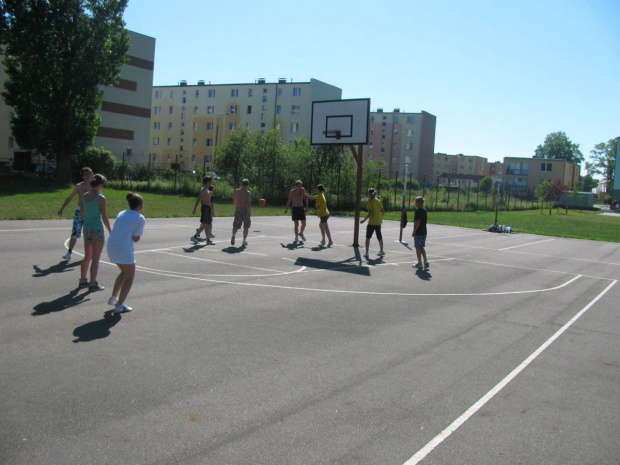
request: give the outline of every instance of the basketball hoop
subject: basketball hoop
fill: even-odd
[[[326,130],[328,131],[323,131],[323,135],[327,138],[336,138],[337,140],[341,139],[341,131],[337,130]]]

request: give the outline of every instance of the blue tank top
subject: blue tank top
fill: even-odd
[[[101,209],[98,202],[99,198],[104,197],[100,194],[91,201],[87,201],[84,194],[83,200],[84,220],[84,227],[87,228],[104,230],[104,225],[102,219],[101,213]]]

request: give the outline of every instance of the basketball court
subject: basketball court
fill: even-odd
[[[67,220],[4,222],[0,224],[0,248],[2,255],[0,320],[2,400],[0,462],[15,464],[61,463],[254,464],[380,464],[618,463],[620,360],[619,352],[620,244],[519,234],[505,235],[469,229],[430,225],[427,246],[431,269],[416,271],[413,244],[400,244],[398,222],[384,221],[385,256],[379,258],[376,237],[371,240],[370,260],[363,259],[364,250],[353,247],[353,218],[330,217],[334,247],[321,247],[318,218],[308,218],[307,241],[296,246],[290,217],[254,217],[247,248],[229,245],[232,218],[214,218],[215,245],[190,244],[198,219],[148,219],[145,235],[137,245],[137,275],[128,303],[135,311],[117,316],[106,303],[117,271],[104,254],[98,281],[108,289],[95,294],[78,288],[81,239],[69,264],[60,259],[71,225]],[[403,236],[411,240],[411,226]]]

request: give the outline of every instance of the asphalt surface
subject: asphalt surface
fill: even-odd
[[[61,260],[71,225],[68,220],[0,222],[0,464],[305,464],[620,464],[620,283],[620,244],[516,234],[506,235],[430,224],[427,245],[429,272],[412,269],[416,257],[411,245],[398,243],[398,223],[384,222],[385,258],[377,257],[377,240],[372,238],[370,261],[352,246],[353,219],[332,217],[329,221],[335,244],[331,249],[319,246],[318,219],[309,217],[305,244],[294,246],[291,220],[283,217],[254,217],[247,248],[230,247],[231,218],[215,218],[216,245],[189,244],[198,219],[148,219],[144,237],[137,245],[138,273],[127,303],[135,311],[119,316],[106,304],[117,270],[103,255],[98,281],[108,289],[95,293],[77,289],[83,243],[80,239],[71,262]],[[410,240],[410,226],[403,237]]]

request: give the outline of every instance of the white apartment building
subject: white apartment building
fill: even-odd
[[[309,82],[295,82],[280,79],[276,82],[268,82],[260,77],[253,83],[227,84],[212,84],[202,81],[190,86],[185,80],[174,86],[154,86],[152,92],[151,122],[149,151],[152,165],[160,167],[168,167],[177,162],[181,171],[212,169],[215,147],[228,139],[229,132],[244,128],[262,131],[277,129],[282,139],[288,143],[303,136],[310,141],[312,101],[341,99],[342,89],[312,78]]]
[[[155,39],[129,30],[130,42],[128,56],[129,62],[123,67],[118,84],[112,87],[101,87],[104,92],[102,105],[99,111],[101,122],[92,145],[112,151],[120,160],[129,146],[132,150],[132,162],[148,163],[151,94],[153,79]],[[0,160],[22,158],[18,164],[27,169],[39,161],[37,155],[21,149],[15,142],[10,130],[9,119],[12,108],[8,106],[0,98]],[[7,77],[3,66],[0,64],[0,91],[4,91],[4,83]]]
[[[386,164],[386,174],[391,178],[403,176],[406,166],[414,179],[423,182],[432,183],[436,121],[436,117],[424,111],[416,113],[401,112],[398,108],[391,112],[385,112],[379,108],[370,114],[369,133],[369,143],[364,149],[365,158],[370,160],[383,159]]]

